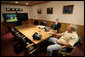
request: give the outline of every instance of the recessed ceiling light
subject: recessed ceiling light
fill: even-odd
[[[26,3],[26,5],[29,5],[29,3]]]
[[[14,2],[17,4],[19,2]]]

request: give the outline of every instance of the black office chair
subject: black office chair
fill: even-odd
[[[18,31],[11,27],[9,27],[9,29],[13,36],[14,36],[13,41],[14,41],[18,42],[14,45],[14,51],[17,55],[18,54],[24,51],[25,51],[26,54],[28,52],[26,46],[27,45],[28,45],[32,42],[30,41],[20,33]],[[29,44],[26,44],[27,41]]]
[[[46,22],[41,22],[40,25],[46,26]]]
[[[22,20],[18,20],[20,21],[15,22],[16,27],[17,26],[21,26],[22,24]]]
[[[31,47],[31,43],[33,43],[27,38],[23,36],[21,35],[23,34],[17,33],[16,32],[17,41],[18,43],[14,46],[14,50],[16,54],[20,54],[19,53],[24,51],[26,55],[27,53],[28,55],[28,48],[30,52],[31,51],[34,49],[32,45]],[[29,44],[30,46],[26,48],[26,46],[28,46]]]
[[[20,33],[15,32],[15,37],[17,42],[18,43],[14,45],[14,50],[16,54],[17,54],[24,51],[26,44],[24,40],[22,39],[22,35],[18,34]]]
[[[17,33],[19,32],[14,29],[15,28],[9,27],[9,31],[11,32],[14,37],[15,38],[13,38],[9,40],[16,41],[17,40],[16,33]]]
[[[59,57],[60,55],[65,56],[70,56],[73,49],[80,44],[81,38],[79,36],[79,39],[75,44],[73,47],[69,47],[63,46],[59,49],[58,53]]]
[[[38,20],[34,20],[34,25],[38,25]]]

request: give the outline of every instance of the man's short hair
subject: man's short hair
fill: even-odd
[[[59,20],[57,17],[56,20]]]
[[[71,25],[72,31],[77,31],[78,27],[77,25],[72,25],[74,24]]]

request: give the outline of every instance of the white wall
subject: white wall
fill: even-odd
[[[60,20],[60,22],[69,23],[75,24],[84,25],[84,2],[82,1],[52,1],[50,2],[41,4],[33,6],[32,7],[32,11],[31,9],[32,13],[31,16],[30,14],[31,18],[36,19],[41,19],[48,20],[55,21],[56,18],[59,18]],[[72,14],[64,14],[62,13],[63,9],[64,4],[65,5],[74,5],[73,12]],[[53,7],[53,14],[47,14],[47,11],[46,11],[48,7]],[[37,9],[40,8],[42,9],[42,14],[37,14]]]
[[[18,11],[18,13],[28,13],[28,17],[30,20],[30,7],[26,6],[22,6],[12,5],[1,4],[1,21],[2,23],[4,19],[3,18],[2,12],[3,13],[17,13],[14,11],[15,12],[11,11],[6,11],[6,8],[20,8],[24,10],[22,11]]]

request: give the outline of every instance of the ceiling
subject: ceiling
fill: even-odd
[[[19,5],[27,6],[31,6],[39,4],[49,2],[47,1],[1,1],[2,4],[6,4],[15,5]],[[27,4],[28,5],[26,5],[26,4]]]

